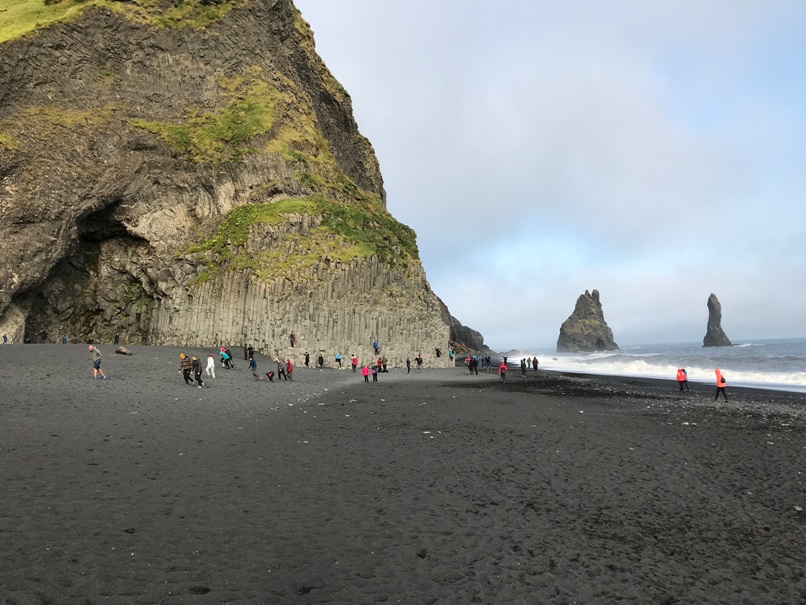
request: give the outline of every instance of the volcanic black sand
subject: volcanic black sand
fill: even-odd
[[[177,371],[179,350],[206,358],[207,350],[133,347],[133,357],[113,356],[113,346],[101,346],[108,381],[92,381],[87,346],[71,345],[0,345],[0,604],[234,603],[455,604],[473,603],[800,604],[805,602],[806,489],[806,395],[729,389],[730,403],[713,403],[714,386],[693,384],[691,393],[680,395],[673,377],[667,382],[622,379],[513,371],[503,386],[494,374],[469,375],[464,369],[389,372],[370,385],[348,370],[298,368],[293,383],[255,382],[238,351],[234,371],[220,370],[208,388],[185,387]],[[268,369],[266,358],[258,357],[261,375]]]

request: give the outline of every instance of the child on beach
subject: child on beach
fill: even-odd
[[[369,369],[366,364],[364,364],[361,371],[362,375],[364,378],[364,382],[368,383],[369,381]]]
[[[101,368],[100,369],[102,356],[98,349],[92,345],[89,345],[89,350],[93,364],[93,380],[97,379],[98,374],[102,375],[101,376],[102,380],[106,380],[106,377]]]
[[[378,369],[378,365],[377,364],[373,364],[371,369],[373,382],[377,382]]]
[[[266,379],[270,382],[273,382],[274,373],[270,371],[265,374]]]

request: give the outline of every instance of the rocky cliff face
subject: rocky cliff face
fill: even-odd
[[[587,290],[578,298],[574,311],[568,319],[562,324],[557,344],[557,352],[582,352],[605,351],[619,349],[614,341],[612,331],[605,321],[598,291],[594,289],[591,294]]]
[[[721,327],[722,312],[721,311],[721,305],[715,294],[711,293],[707,301],[707,305],[709,313],[706,334],[704,338],[704,347],[721,346],[732,346],[731,342]]]
[[[168,1],[155,0],[114,3],[89,1],[50,4],[50,25],[15,23],[17,30],[0,24],[0,329],[18,341],[25,335],[66,333],[71,340],[107,340],[119,332],[126,342],[197,345],[250,343],[266,352],[283,352],[293,330],[301,346],[313,352],[359,354],[376,337],[393,363],[420,352],[428,359],[436,345],[445,348],[451,332],[419,262],[414,233],[388,215],[380,170],[370,143],[357,132],[349,97],[315,53],[312,34],[290,0]]]

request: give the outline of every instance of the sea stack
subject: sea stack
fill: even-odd
[[[721,311],[721,305],[715,294],[711,293],[708,299],[707,304],[709,312],[706,334],[704,338],[704,347],[728,346],[732,346],[731,342],[721,327],[722,312]]]
[[[615,350],[619,348],[613,339],[613,335],[604,318],[598,290],[594,289],[591,294],[587,291],[577,299],[575,309],[569,318],[562,324],[557,344],[557,352],[587,352]]]

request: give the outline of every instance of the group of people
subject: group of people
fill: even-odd
[[[720,394],[723,396],[726,403],[728,400],[726,392],[726,381],[720,369],[715,369],[716,391],[714,401],[718,399]],[[678,383],[680,392],[689,391],[687,372],[685,368],[678,368],[677,370],[676,379]]]

